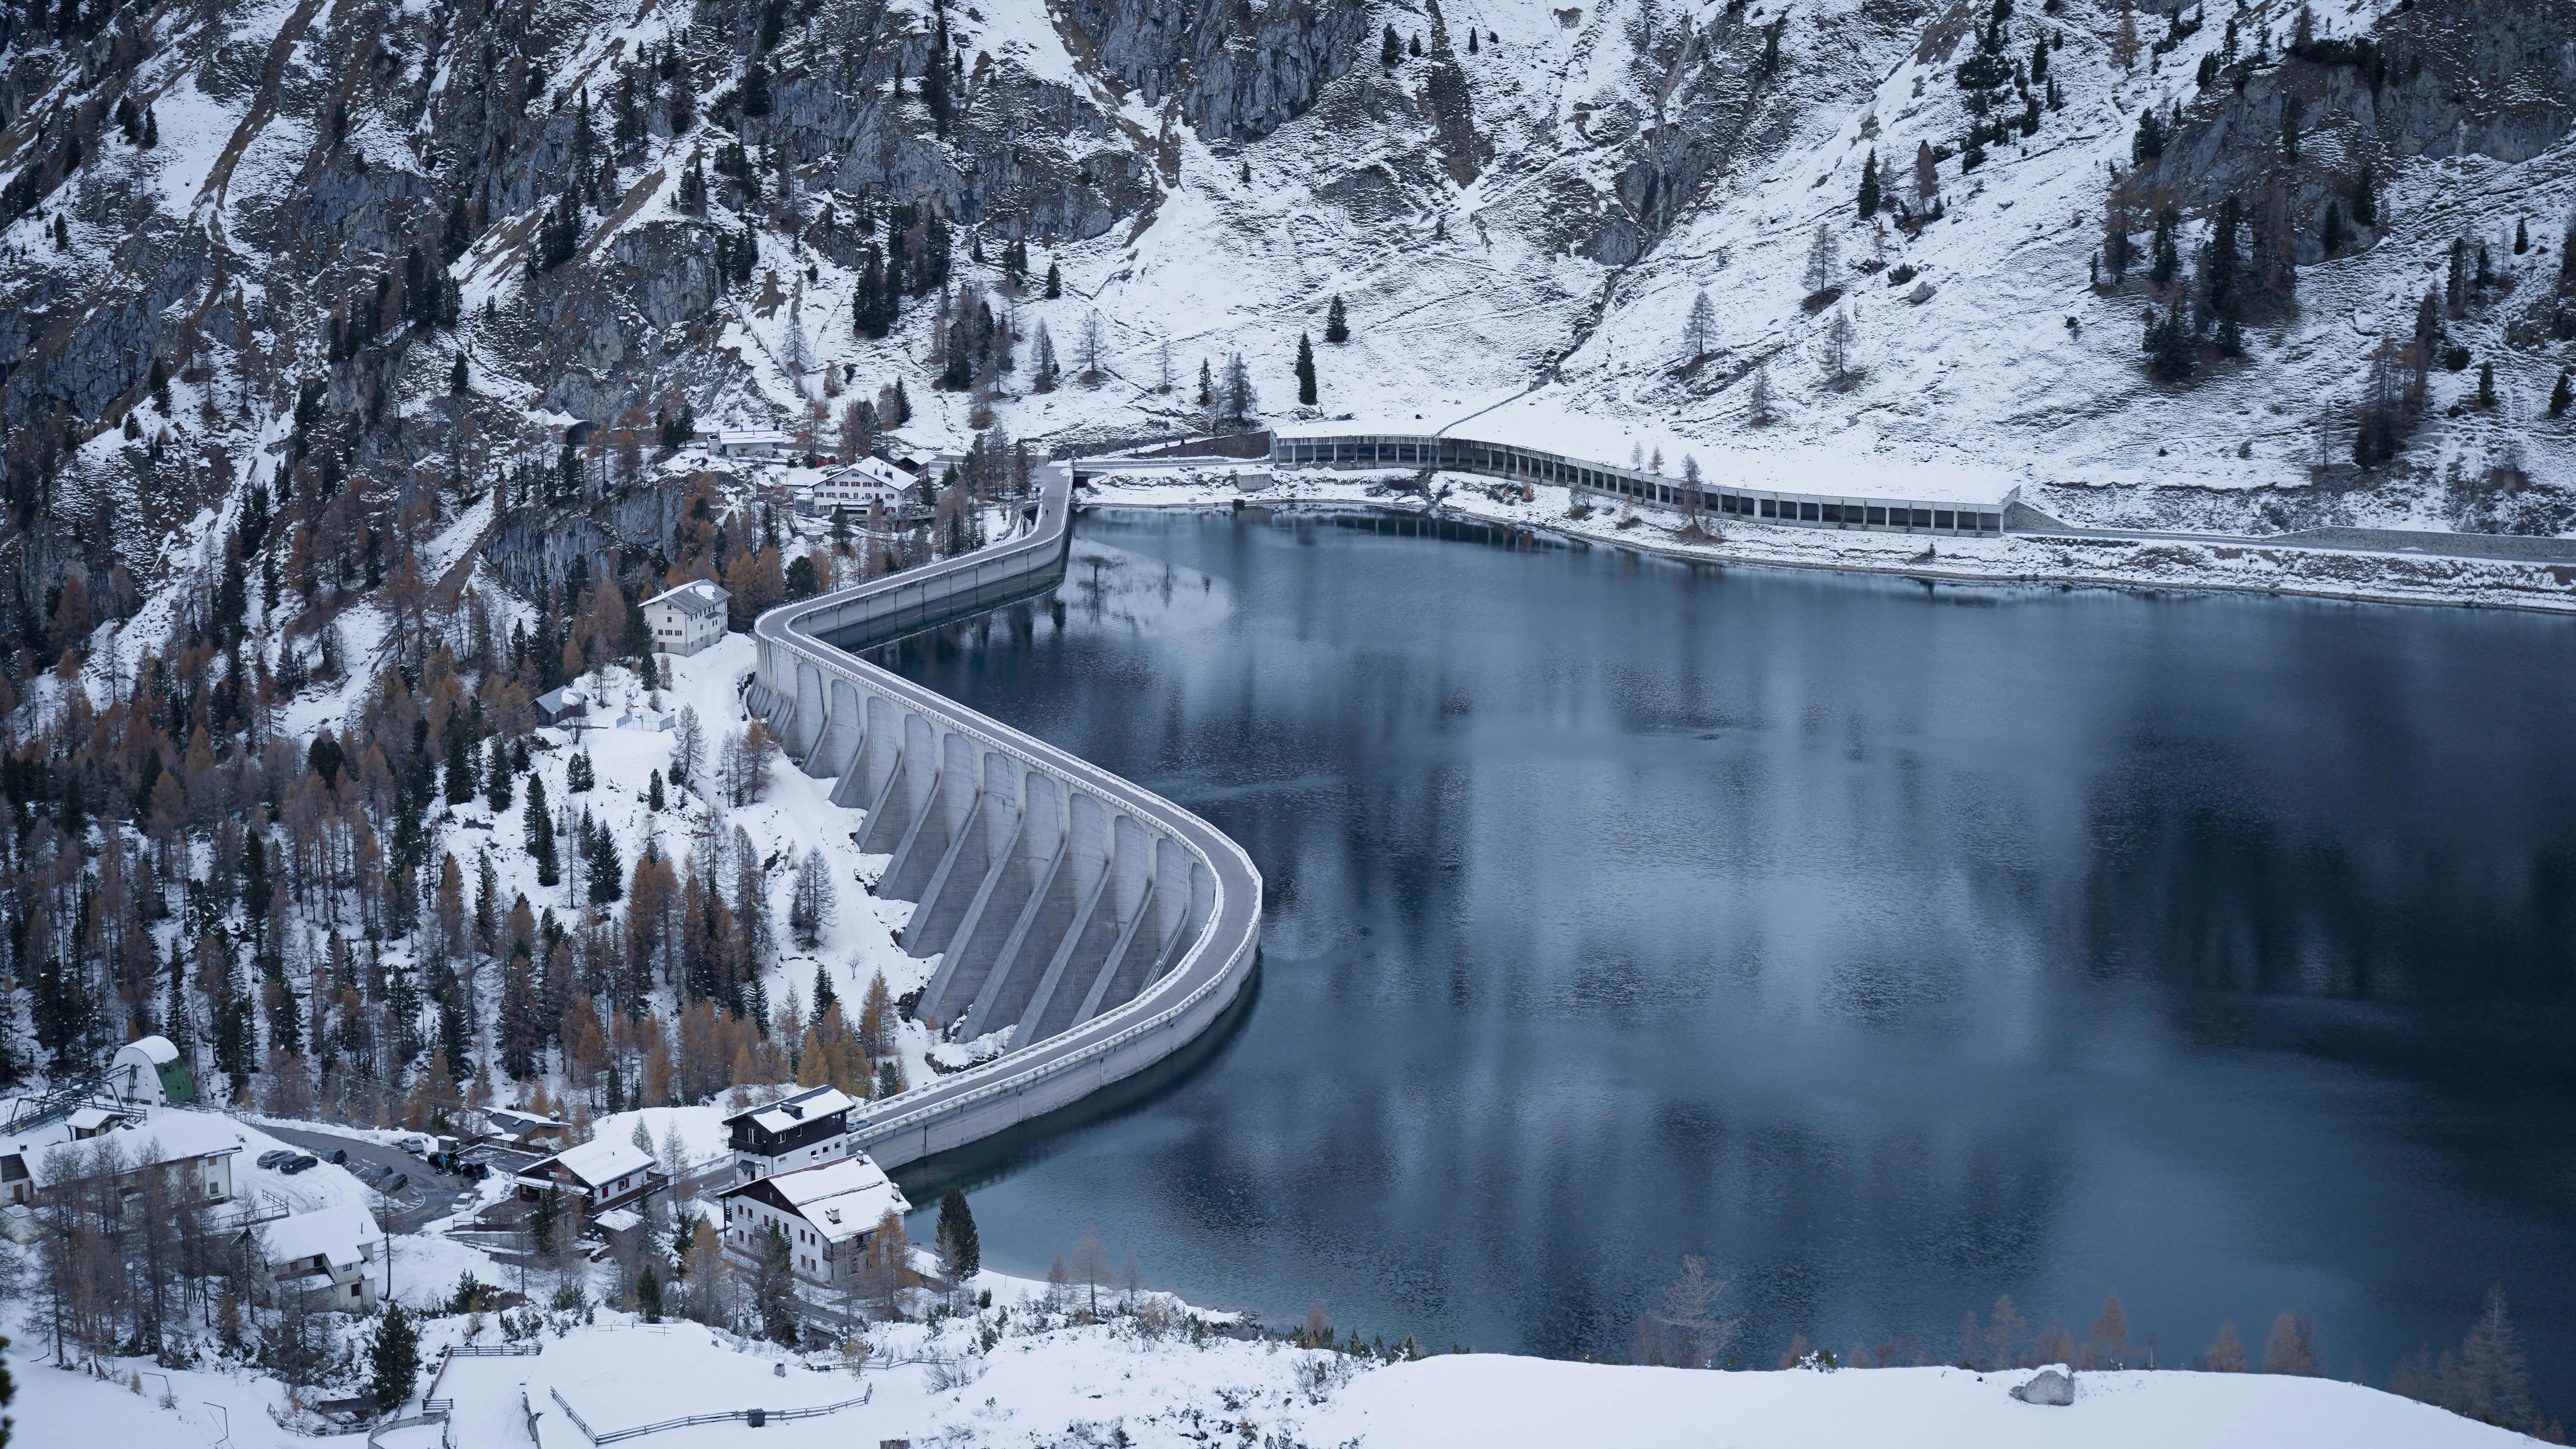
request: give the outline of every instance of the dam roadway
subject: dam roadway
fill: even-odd
[[[1008,1048],[991,1060],[871,1104],[871,1120],[853,1133],[879,1164],[894,1168],[1008,1129],[1148,1068],[1189,1044],[1234,1002],[1257,962],[1263,885],[1242,847],[1190,812],[1109,772],[857,657],[857,653],[949,620],[1050,591],[1062,580],[1070,547],[1072,466],[1058,461],[1040,469],[1036,512],[1013,537],[970,553],[766,611],[753,625],[759,663],[747,698],[807,774],[836,780],[833,802],[866,807],[862,849],[890,855],[878,893],[917,903],[903,942],[913,956],[937,959],[914,1014],[966,1040],[1008,1029]]]

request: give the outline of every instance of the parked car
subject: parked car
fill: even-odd
[[[417,1158],[425,1156],[432,1148],[428,1138],[417,1135],[409,1135],[396,1139],[396,1145],[404,1152]]]
[[[279,1165],[277,1169],[282,1175],[295,1175],[319,1165],[319,1159],[308,1154],[297,1154],[289,1161]]]
[[[290,1149],[277,1149],[260,1154],[255,1160],[256,1166],[262,1170],[276,1169],[282,1164],[293,1159],[298,1153]]]
[[[408,1177],[406,1173],[396,1172],[382,1183],[379,1190],[387,1196],[393,1196],[403,1191],[408,1186]]]
[[[349,1159],[346,1149],[336,1148],[328,1153],[325,1160],[333,1165],[346,1165]]]

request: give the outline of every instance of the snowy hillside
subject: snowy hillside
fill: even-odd
[[[528,1314],[541,1354],[453,1359],[437,1374],[437,1394],[452,1403],[457,1441],[486,1449],[579,1449],[590,1442],[569,1417],[600,1434],[760,1406],[774,1416],[758,1430],[737,1419],[654,1435],[697,1444],[823,1445],[908,1440],[916,1444],[1185,1446],[1227,1442],[1269,1446],[1602,1445],[1644,1449],[1720,1442],[1748,1449],[1870,1449],[1883,1444],[2162,1447],[2497,1449],[2534,1440],[2356,1385],[2281,1375],[2175,1372],[2077,1373],[2071,1405],[2018,1403],[2008,1391],[2037,1377],[2033,1369],[1987,1374],[1948,1368],[1717,1373],[1456,1354],[1409,1360],[1354,1344],[1322,1350],[1192,1326],[1196,1315],[1165,1298],[1102,1294],[1105,1322],[1047,1307],[1047,1286],[983,1274],[995,1306],[933,1324],[881,1324],[846,1346],[801,1355],[688,1323],[640,1324],[627,1314]],[[194,1442],[280,1447],[303,1440],[279,1423],[288,1397],[275,1379],[239,1369],[102,1366],[103,1379],[18,1359],[17,1433],[36,1444]],[[479,1317],[449,1316],[426,1323],[426,1349],[497,1337]],[[434,1425],[387,1432],[388,1446],[438,1443]],[[822,1411],[782,1422],[778,1411]]]
[[[2571,202],[2562,14],[2515,0],[2129,13],[2105,4],[1671,3],[1271,6],[1175,28],[1135,5],[824,0],[428,11],[355,1],[106,16],[7,38],[0,344],[23,605],[42,620],[68,570],[207,568],[205,530],[255,482],[320,514],[347,477],[358,518],[396,522],[424,488],[464,497],[586,424],[601,485],[634,486],[597,449],[688,408],[701,423],[781,423],[831,441],[847,405],[903,381],[920,445],[958,445],[989,421],[1049,448],[1242,424],[1203,407],[1196,379],[1240,353],[1257,394],[1244,422],[1320,413],[1449,421],[1540,386],[1539,404],[1737,447],[1998,466],[2072,520],[2251,530],[2322,521],[2555,532],[2566,522],[2566,430],[2547,407],[2566,350],[2560,239]],[[2388,462],[2355,467],[2353,444],[2381,340],[2409,341],[2428,285],[2444,302]],[[2231,196],[2247,218],[2232,250],[2262,277],[2236,355],[2217,335],[2204,251]],[[2189,379],[2150,375],[2140,317],[2183,301],[2197,333]],[[1319,403],[1300,409],[1291,367],[1301,335],[1321,347]],[[2134,265],[2108,267],[2114,179]],[[2171,206],[2173,269],[2154,284],[2157,215]],[[1862,170],[1876,165],[1880,206],[1859,215]],[[1352,338],[1323,340],[1338,295]]]

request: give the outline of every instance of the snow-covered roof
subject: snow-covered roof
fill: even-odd
[[[67,1124],[76,1136],[88,1136],[96,1134],[115,1119],[115,1114],[99,1107],[84,1107],[73,1112],[67,1119]]]
[[[852,1109],[858,1105],[856,1100],[838,1089],[827,1085],[804,1090],[762,1107],[753,1108],[723,1119],[728,1125],[748,1118],[755,1126],[772,1133],[783,1133],[802,1123]]]
[[[517,1109],[495,1107],[483,1109],[484,1120],[491,1131],[514,1136],[524,1136],[552,1130],[567,1129],[569,1125],[562,1121]]]
[[[723,610],[732,595],[726,590],[709,580],[695,580],[676,587],[645,601],[645,605],[666,604],[684,614],[703,617]]]
[[[127,1121],[112,1139],[125,1156],[129,1167],[142,1167],[240,1152],[241,1138],[228,1119],[209,1113],[164,1108]],[[72,1121],[64,1118],[0,1142],[0,1155],[27,1155],[31,1167],[55,1148],[75,1145]]]
[[[875,1228],[886,1212],[907,1213],[911,1205],[883,1171],[864,1153],[825,1164],[761,1178],[726,1191],[722,1197],[773,1193],[784,1199],[826,1242],[837,1243]]]
[[[783,445],[791,441],[787,433],[774,429],[719,430],[716,437],[718,447],[753,445]]]
[[[383,1240],[382,1230],[364,1206],[346,1205],[292,1215],[257,1230],[269,1264],[282,1265],[317,1256],[336,1267],[354,1266],[372,1255],[372,1247]]]
[[[595,1188],[653,1168],[655,1159],[629,1141],[596,1138],[530,1165],[520,1176],[529,1177],[542,1175],[551,1166],[559,1166],[584,1185]]]
[[[177,1060],[178,1054],[176,1047],[166,1036],[152,1035],[128,1043],[120,1049],[118,1055],[120,1059],[128,1053],[138,1054],[157,1067]]]
[[[910,474],[882,459],[871,456],[830,472],[816,485],[819,490],[865,488],[870,489],[884,488],[901,489],[910,485],[914,480]]]

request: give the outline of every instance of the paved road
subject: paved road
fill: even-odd
[[[281,1141],[326,1158],[332,1149],[346,1150],[352,1171],[360,1162],[373,1162],[410,1176],[410,1185],[394,1201],[398,1208],[382,1225],[388,1232],[411,1232],[451,1212],[455,1194],[473,1187],[462,1179],[433,1169],[398,1149],[362,1138],[323,1131],[271,1126],[260,1129]]]

